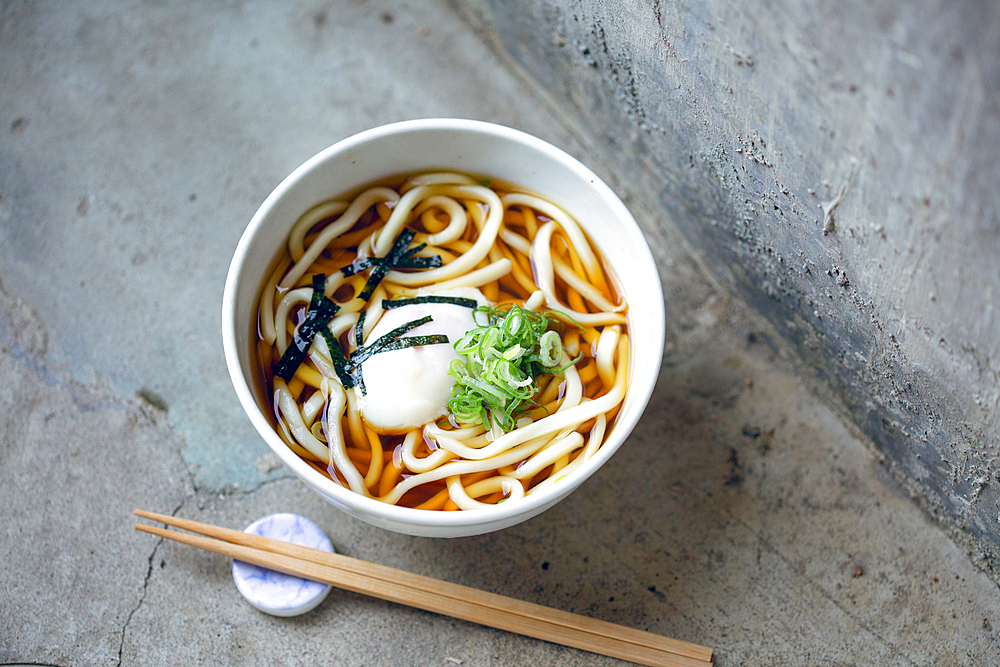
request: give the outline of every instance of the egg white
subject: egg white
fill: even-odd
[[[471,308],[451,304],[423,303],[404,306],[385,311],[365,340],[366,345],[402,325],[429,315],[432,321],[411,330],[404,336],[447,335],[449,342],[377,353],[362,363],[361,370],[365,391],[354,387],[358,408],[364,421],[376,431],[385,434],[402,433],[426,424],[446,414],[454,380],[448,373],[452,360],[460,358],[453,346],[464,334],[475,326]],[[419,290],[418,295],[454,296],[474,299],[482,306],[490,303],[478,289],[465,287],[439,291]]]

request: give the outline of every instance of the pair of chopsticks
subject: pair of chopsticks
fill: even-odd
[[[137,516],[195,533],[194,535],[138,523],[134,525],[137,530],[206,550],[248,563],[358,593],[543,640],[645,665],[668,667],[709,667],[713,649],[634,629],[426,577],[344,556],[176,517],[135,509]]]

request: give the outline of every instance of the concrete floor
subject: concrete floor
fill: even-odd
[[[259,614],[238,596],[225,559],[133,532],[131,510],[140,507],[237,528],[273,511],[296,511],[321,524],[341,553],[714,647],[718,665],[991,665],[1000,657],[1000,590],[890,481],[868,451],[823,403],[804,389],[765,323],[714,288],[656,213],[637,210],[661,266],[667,300],[668,340],[660,382],[641,425],[609,465],[567,500],[534,520],[499,533],[453,541],[406,537],[370,527],[336,512],[287,473],[254,434],[230,387],[218,332],[221,293],[232,250],[256,206],[293,167],[329,144],[364,128],[409,117],[462,116],[513,125],[560,145],[601,171],[601,160],[496,59],[442,0],[429,2],[187,3],[56,2],[4,3],[0,12],[0,567],[0,662],[58,665],[234,664],[437,665],[613,665],[617,661],[337,591],[312,613],[292,620]]]

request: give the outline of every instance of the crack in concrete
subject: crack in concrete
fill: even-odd
[[[166,539],[161,537],[156,541],[148,558],[148,567],[143,581],[141,594],[135,606],[128,614],[122,627],[118,651],[118,658],[116,663],[116,667],[121,667],[125,638],[130,622],[134,615],[142,605],[146,597],[148,587],[154,567],[153,562],[160,547]],[[184,506],[190,499],[190,496],[183,499],[172,511],[170,515],[175,516]]]
[[[122,407],[134,419],[141,419],[151,426],[160,427],[155,414],[151,414],[146,405],[135,399],[118,396],[99,383],[85,383],[76,379],[63,368],[51,364],[47,359],[46,332],[35,312],[19,301],[10,297],[0,281],[0,314],[7,317],[0,317],[0,348],[47,385],[62,387],[68,391],[72,401],[79,405],[93,401]],[[129,623],[144,601],[153,569],[153,560],[164,539],[160,537],[151,551],[140,597],[136,605],[128,614],[122,627],[119,641],[117,667],[121,665],[125,638]],[[192,492],[185,494],[184,499],[173,511],[174,516],[197,492],[192,469],[184,462],[182,451],[183,443],[175,452]],[[0,665],[19,665],[43,667],[61,667],[47,663],[25,662],[13,662]],[[161,426],[173,433],[177,433],[172,425]]]
[[[116,667],[120,667],[122,663],[122,656],[125,638],[129,624],[133,616],[141,606],[146,596],[149,581],[151,577],[153,569],[153,561],[158,550],[164,539],[160,538],[154,546],[152,551],[149,556],[147,570],[143,582],[141,595],[135,607],[131,610],[126,618],[121,631],[117,658]]]
[[[141,395],[130,397],[115,394],[101,381],[84,383],[74,377],[63,367],[50,363],[47,357],[46,331],[36,312],[7,293],[0,277],[0,342],[14,358],[49,386],[60,386],[69,389],[74,402],[81,403],[81,397],[123,407],[130,414],[157,428],[164,429],[181,441],[175,452],[192,493],[187,496],[202,494],[239,495],[242,491],[229,488],[219,489],[198,485],[195,467],[185,458],[186,439],[169,420],[161,423],[160,418],[167,415],[166,410],[152,403]],[[269,483],[294,477],[287,474],[264,480],[242,493],[248,494],[253,493]]]
[[[249,488],[235,487],[228,487],[221,489],[214,489],[210,487],[199,487],[194,482],[193,474],[190,474],[192,485],[194,492],[192,495],[201,495],[205,497],[214,496],[221,500],[229,498],[244,497],[248,497],[273,484],[280,482],[297,479],[295,475],[286,473],[272,478],[263,480],[254,486]]]
[[[827,591],[823,587],[801,572],[799,568],[776,547],[742,520],[734,516],[733,520],[757,538],[767,550],[775,555],[797,575],[802,577],[805,582],[841,612],[891,650],[890,655],[886,657],[886,661],[894,656],[898,656],[907,662],[905,663],[916,667],[916,663],[906,655],[894,644],[882,636],[868,625],[853,615],[848,609],[843,606]]]
[[[193,479],[193,474],[186,469],[190,478],[192,491],[170,512],[170,516],[176,516],[189,502],[194,500],[199,496],[205,498],[214,495],[221,499],[236,497],[248,497],[273,484],[295,478],[290,475],[285,475],[269,480],[265,480],[253,488],[244,490],[229,490],[221,492],[209,491],[198,488]],[[125,639],[129,625],[134,615],[138,612],[146,598],[148,588],[154,568],[154,560],[159,549],[166,539],[161,537],[157,539],[147,561],[148,566],[143,581],[141,594],[136,604],[128,614],[121,629],[116,667],[121,667],[122,663]],[[37,665],[41,667],[62,667],[57,665],[45,665],[41,663],[2,663],[0,667],[7,665]]]
[[[210,493],[214,490],[198,487],[195,466],[186,459],[184,452],[187,442],[185,436],[167,419],[167,409],[143,394],[150,390],[140,389],[134,397],[119,395],[112,390],[104,377],[85,381],[78,379],[63,366],[48,359],[47,331],[34,309],[8,293],[0,275],[0,348],[49,386],[65,387],[69,391],[74,403],[83,404],[94,400],[122,407],[130,414],[154,427],[164,429],[181,441],[175,452],[191,489],[195,492]]]
[[[1000,633],[994,633],[990,640],[989,647],[1000,647]],[[992,654],[984,651],[983,657],[985,657]],[[991,655],[995,655],[998,653],[994,653]]]
[[[190,466],[186,464],[182,466],[187,477],[190,491],[186,493],[183,499],[169,514],[175,516],[190,502],[196,500],[199,496],[206,499],[211,496],[215,496],[222,500],[235,497],[248,497],[273,484],[295,478],[293,475],[283,475],[263,481],[249,489],[226,489],[219,491],[208,488],[201,488],[196,482],[196,477]],[[125,639],[130,622],[145,600],[154,568],[154,561],[159,549],[166,539],[161,537],[155,543],[147,561],[148,565],[143,581],[141,594],[136,604],[128,614],[121,629],[116,667],[121,667],[122,663]],[[183,460],[182,451],[176,451],[177,455]],[[130,403],[125,398],[122,403]],[[168,429],[173,430],[172,426],[167,426]]]

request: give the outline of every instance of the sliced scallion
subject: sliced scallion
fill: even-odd
[[[477,307],[472,318],[478,324],[453,345],[462,358],[451,362],[449,373],[455,380],[449,410],[459,424],[466,425],[481,424],[488,427],[495,424],[507,432],[515,427],[518,419],[534,405],[535,379],[545,373],[558,375],[577,360],[557,369],[564,354],[559,333],[563,326],[561,320],[546,313],[535,313],[514,304],[506,308]]]

